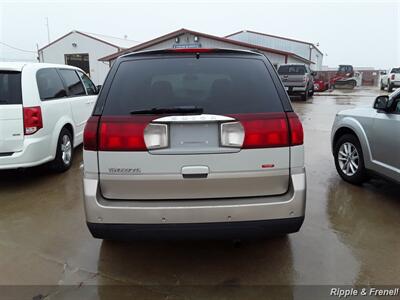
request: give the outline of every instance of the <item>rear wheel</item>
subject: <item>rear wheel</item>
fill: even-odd
[[[71,132],[67,129],[63,128],[59,136],[57,146],[56,157],[52,163],[51,162],[51,167],[54,171],[59,172],[63,172],[67,170],[71,167],[72,163],[73,155],[73,143],[72,136]]]
[[[305,101],[308,99],[309,93],[309,89],[307,88],[305,92],[302,94],[301,93],[301,98],[304,102]]]
[[[380,81],[380,90],[384,90],[384,86],[382,81]]]
[[[342,178],[346,181],[350,183],[360,185],[368,179],[366,170],[364,165],[364,161],[361,146],[356,136],[352,134],[346,134],[339,138],[334,147],[334,154],[335,164],[337,171]]]
[[[312,97],[313,97],[314,93],[314,88],[313,86],[309,92],[309,96]]]

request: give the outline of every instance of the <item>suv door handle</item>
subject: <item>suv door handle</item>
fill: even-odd
[[[186,167],[182,167],[181,173],[182,173],[183,178],[207,178],[209,173],[209,168],[206,166],[184,166]]]

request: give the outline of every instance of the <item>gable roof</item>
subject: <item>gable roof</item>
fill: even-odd
[[[84,32],[76,30],[74,30],[60,37],[48,44],[39,49],[38,51],[41,51],[46,48],[54,44],[68,36],[74,33],[76,33],[95,40],[113,47],[120,49],[125,49],[133,46],[139,43],[136,41],[115,37],[99,34]]]
[[[186,33],[195,35],[235,45],[246,47],[250,49],[254,49],[277,54],[285,56],[290,56],[307,63],[314,63],[310,61],[293,53],[261,46],[238,41],[222,37],[215,36],[183,28],[178,30],[164,35],[140,44],[136,45],[132,47],[118,52],[104,57],[99,59],[101,61],[110,61],[115,59],[121,55],[131,52],[136,52],[164,41]]]
[[[241,33],[248,32],[253,34],[276,38],[285,40],[290,41],[296,42],[313,46],[320,54],[323,54],[313,43],[299,40],[291,38],[284,37],[276,35],[268,34],[250,30],[242,30],[225,36],[225,38],[229,38],[235,35],[237,35]]]

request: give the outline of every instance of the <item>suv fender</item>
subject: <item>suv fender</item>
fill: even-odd
[[[364,155],[365,165],[366,168],[370,167],[370,162],[372,157],[371,152],[369,145],[367,136],[361,124],[355,119],[351,117],[344,117],[337,125],[333,130],[333,132],[332,139],[337,140],[337,134],[341,129],[346,128],[352,131],[357,137],[359,141]],[[332,154],[333,152],[333,140],[332,141]]]
[[[55,158],[56,154],[58,140],[60,133],[62,129],[66,124],[70,124],[72,126],[73,132],[71,132],[73,141],[73,147],[75,147],[75,136],[76,128],[75,128],[73,120],[67,117],[68,116],[63,116],[56,124],[52,134],[51,141],[51,155],[53,159]]]

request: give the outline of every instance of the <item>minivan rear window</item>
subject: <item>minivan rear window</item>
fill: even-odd
[[[21,78],[21,72],[5,71],[0,71],[0,105],[22,104]]]
[[[281,75],[303,75],[306,73],[306,69],[304,66],[290,65],[286,65],[284,66],[280,66],[278,70],[278,74]]]
[[[216,57],[200,57],[199,59],[188,57],[180,58],[160,58],[136,60],[121,62],[117,70],[107,97],[103,114],[108,115],[126,115],[133,111],[179,106],[195,106],[203,109],[204,114],[225,114],[248,113],[277,112],[283,111],[282,105],[275,86],[264,62],[260,59]]]

